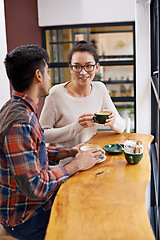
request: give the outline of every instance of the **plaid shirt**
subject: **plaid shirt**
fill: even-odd
[[[56,162],[56,157],[59,149],[55,147],[50,147],[46,148],[45,143],[45,138],[43,132],[36,115],[37,106],[33,101],[33,100],[19,92],[13,91],[13,96],[12,101],[16,104],[20,103],[20,104],[25,106],[25,110],[21,112],[18,116],[23,119],[24,114],[26,120],[17,120],[17,116],[15,121],[8,123],[8,119],[4,113],[5,107],[1,109],[0,116],[0,139],[3,143],[0,149],[0,222],[7,226],[15,226],[22,223],[39,213],[50,208],[52,203],[51,197],[54,196],[56,191],[62,183],[66,181],[68,177],[67,171],[64,167],[54,170],[50,170],[48,165],[48,159]],[[8,112],[11,120],[17,110],[17,106],[14,111],[10,110]],[[8,128],[6,132],[2,131],[4,121],[4,126],[8,124]],[[9,104],[7,106],[11,104],[9,100]]]

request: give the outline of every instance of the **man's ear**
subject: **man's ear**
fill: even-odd
[[[38,81],[42,82],[42,74],[40,70],[38,68],[35,72],[35,76]]]

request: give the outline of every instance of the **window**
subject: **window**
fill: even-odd
[[[160,238],[160,224],[159,220],[160,216],[160,165],[159,167],[160,161],[159,139],[160,133],[160,99],[159,90],[160,84],[159,67],[160,69],[159,52],[160,47],[159,40],[159,18],[160,20],[159,13],[159,1],[157,0],[152,0],[151,3],[150,7],[151,13],[151,87],[151,132],[153,136],[154,134],[154,141],[151,146],[152,150],[151,163],[151,223],[157,240],[159,240]]]
[[[135,112],[136,114],[135,98],[136,100],[135,86],[136,82],[135,75],[135,22],[124,22],[122,23],[112,23],[79,25],[44,27],[43,30],[43,45],[49,53],[50,69],[51,82],[50,87],[56,84],[73,80],[68,67],[68,60],[67,58],[68,52],[76,41],[85,40],[95,45],[95,46],[100,57],[100,67],[99,71],[96,75],[94,80],[101,81],[105,84],[116,107],[122,117],[126,119],[130,118],[131,126],[131,131],[136,131]]]

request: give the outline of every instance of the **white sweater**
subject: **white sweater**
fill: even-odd
[[[114,124],[111,127],[112,130],[118,133],[124,132],[125,126],[125,119],[121,118],[112,101],[104,84],[100,82],[92,81],[92,88],[91,92],[88,96],[80,98],[76,98],[69,95],[65,86],[68,83],[64,83],[57,85],[53,86],[50,90],[50,94],[46,97],[43,109],[42,110],[40,118],[40,122],[43,128],[47,143],[51,143],[56,146],[63,147],[72,147],[80,143],[83,143],[90,139],[96,132],[98,127],[97,122],[94,127],[87,128],[83,128],[78,122],[79,116],[85,113],[94,113],[94,112],[106,109],[113,110],[116,115]]]

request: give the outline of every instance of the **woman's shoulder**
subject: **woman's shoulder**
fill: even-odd
[[[53,94],[54,92],[54,94],[58,92],[59,93],[64,90],[64,85],[65,87],[66,83],[59,83],[61,84],[57,84],[52,87],[49,91],[49,94]]]
[[[106,87],[104,83],[100,81],[92,81],[93,87],[98,90],[104,90],[102,91],[106,90]]]

